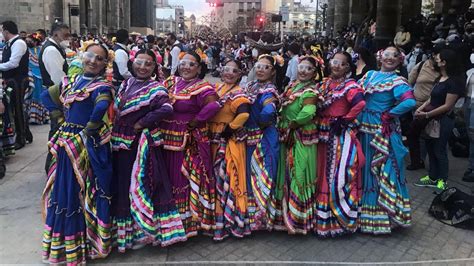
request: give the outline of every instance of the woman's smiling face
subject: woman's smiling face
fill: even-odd
[[[199,74],[201,70],[200,64],[196,59],[195,57],[189,54],[187,54],[180,60],[179,65],[179,73],[182,78],[186,80],[190,80],[196,78]]]
[[[91,74],[95,76],[100,74],[104,69],[106,67],[107,61],[107,55],[105,50],[97,45],[94,45],[89,47],[83,55],[83,61],[84,73],[86,73]]]
[[[394,47],[388,47],[383,51],[381,59],[382,66],[382,70],[386,72],[388,72],[393,71],[397,69],[401,62],[401,55],[399,51]]]
[[[153,75],[156,65],[156,64],[151,56],[143,53],[144,54],[140,54],[134,59],[133,68],[134,72],[136,75],[138,79],[148,79]]]

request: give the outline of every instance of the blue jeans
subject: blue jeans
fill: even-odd
[[[448,149],[448,141],[452,133],[454,126],[454,119],[447,116],[448,115],[443,115],[440,121],[440,137],[435,139],[426,139],[426,147],[429,159],[429,175],[432,180],[442,179],[446,181],[448,177],[449,168]]]

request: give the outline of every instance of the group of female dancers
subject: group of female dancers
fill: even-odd
[[[403,146],[397,117],[415,107],[411,87],[394,72],[401,62],[401,52],[395,47],[385,48],[381,60],[381,71],[370,71],[358,82],[351,78],[354,70],[351,56],[344,52],[336,53],[329,62],[330,75],[321,81],[316,80],[321,67],[318,59],[308,56],[299,59],[298,80],[290,83],[280,96],[273,82],[277,60],[269,54],[261,55],[255,65],[256,79],[242,88],[238,85],[243,71],[241,62],[230,59],[222,67],[222,83],[213,85],[204,80],[201,58],[193,52],[186,52],[179,62],[179,77],[173,76],[160,83],[153,79],[157,71],[156,58],[151,50],[139,50],[132,64],[135,76],[123,82],[117,92],[103,77],[108,59],[107,49],[97,44],[90,44],[83,55],[83,74],[65,78],[60,86],[52,87],[43,95],[43,101],[51,114],[63,123],[48,144],[53,157],[43,198],[45,225],[43,237],[43,259],[50,263],[82,263],[88,258],[106,258],[114,245],[121,252],[147,245],[167,246],[201,233],[219,241],[229,236],[243,237],[257,230],[285,230],[292,234],[308,234],[312,232],[325,238],[358,231],[374,234],[387,234],[396,226],[407,227],[411,222],[410,202],[403,170],[403,158],[407,151]]]

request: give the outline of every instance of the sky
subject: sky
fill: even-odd
[[[189,15],[193,14],[197,17],[205,15],[210,12],[208,4],[206,4],[205,0],[169,0],[169,4],[172,5],[182,5],[184,8],[186,17],[187,16],[191,16]]]
[[[204,1],[206,0],[169,0],[169,4],[174,5],[182,5],[184,8],[186,17],[187,16],[191,16],[189,15],[193,14],[197,17],[204,16],[202,15],[206,15],[211,12],[210,11],[209,5]],[[308,4],[312,1],[310,0],[301,0],[302,4]]]

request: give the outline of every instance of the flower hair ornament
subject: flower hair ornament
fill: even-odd
[[[360,58],[360,54],[356,52],[352,51],[351,53],[352,61],[355,65]]]
[[[207,56],[204,52],[203,53],[201,49],[201,51],[197,51],[193,50],[200,58],[201,62],[207,63]],[[187,53],[183,51],[181,51],[178,57],[180,61]]]
[[[82,42],[82,44],[80,48],[78,48],[80,52],[85,52],[87,50],[88,46],[95,43],[93,40],[90,40]]]
[[[325,63],[323,57],[323,52],[322,48],[320,44],[316,44],[318,45],[311,45],[310,48],[312,55],[313,58],[316,59],[316,60],[321,68],[322,68],[323,71],[325,67]]]
[[[320,44],[316,44],[318,45],[312,45],[311,44],[310,49],[313,55],[317,57],[321,57],[323,56],[323,52]]]
[[[45,36],[39,31],[36,32],[31,35],[35,35],[35,38],[38,38],[41,42],[44,41],[46,36]]]
[[[376,58],[378,62],[379,60],[379,63],[382,59],[382,55],[384,51],[384,49],[381,49],[376,52]]]
[[[321,67],[321,62],[320,62],[318,57],[313,55],[301,55],[303,56],[299,56],[298,61],[300,63],[305,59],[307,58],[311,58],[315,60],[317,64],[317,67]]]
[[[266,57],[272,57],[274,61],[273,65],[275,66],[278,65],[279,67],[283,67],[284,65],[284,58],[281,56],[277,54],[274,55],[270,54],[263,54],[259,56],[258,59],[259,60]]]
[[[41,33],[35,32],[37,33],[32,33],[32,34],[27,37],[29,37],[37,41],[37,42],[41,42],[42,41],[42,37]]]

